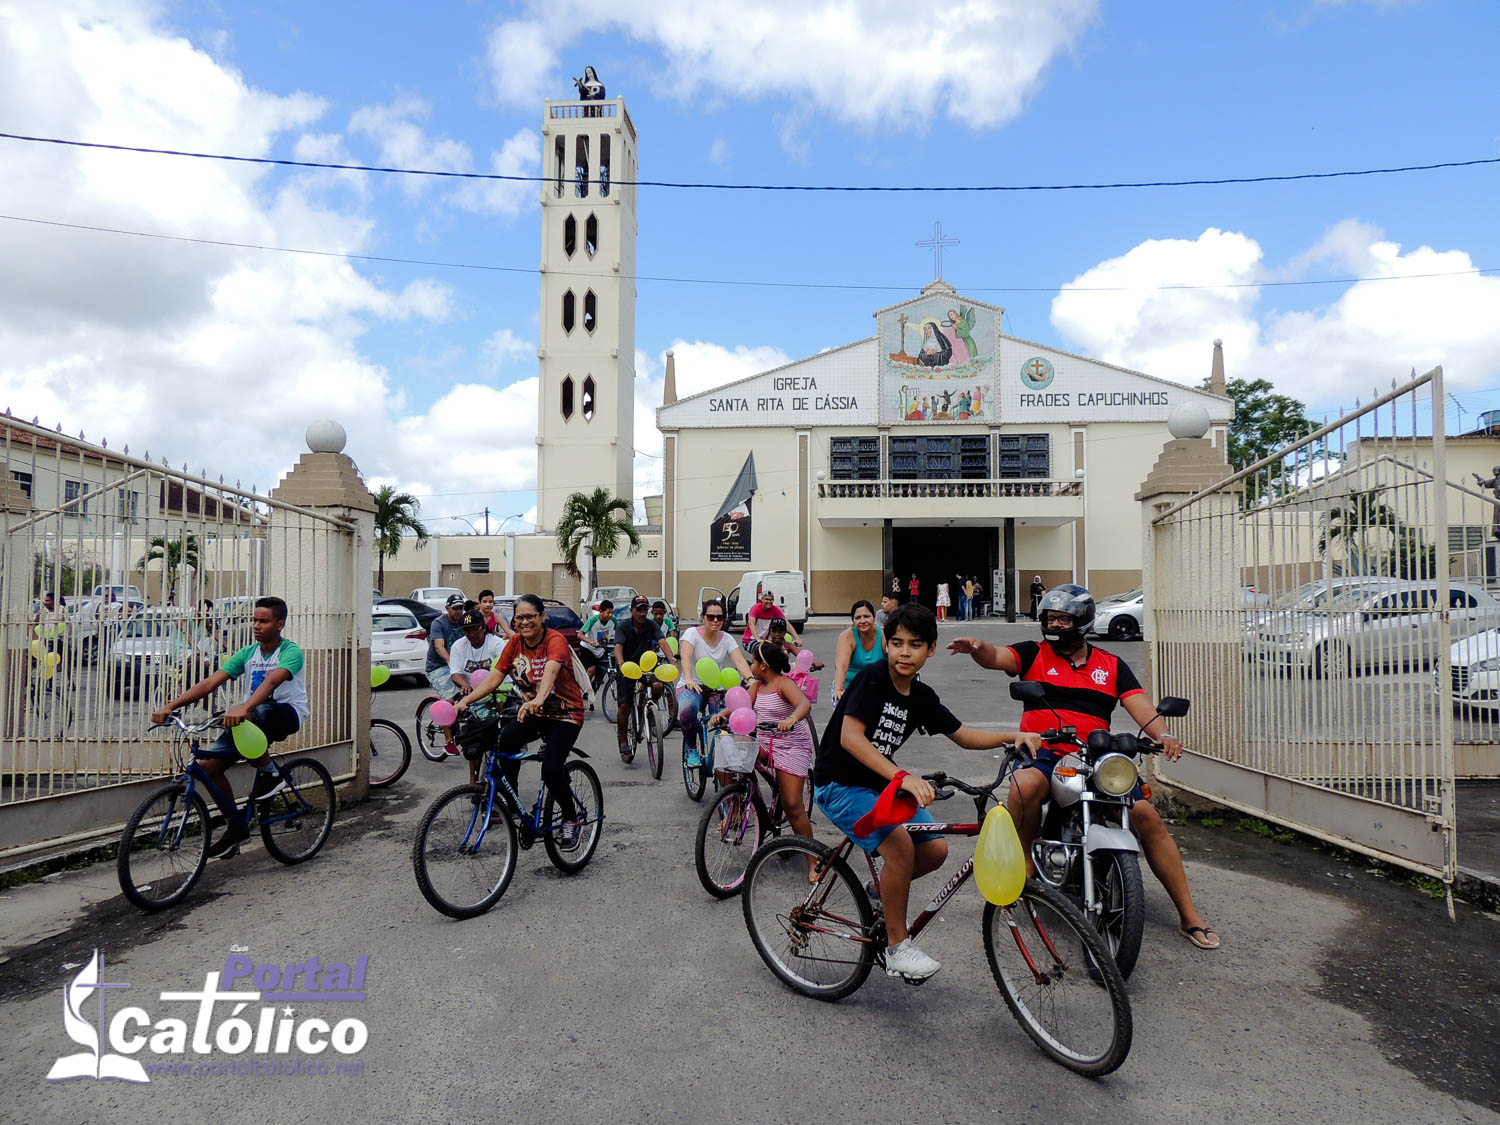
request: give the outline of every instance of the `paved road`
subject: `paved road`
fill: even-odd
[[[833,1006],[803,999],[776,983],[750,947],[737,902],[713,902],[698,887],[690,857],[697,812],[671,774],[658,783],[614,757],[610,733],[594,718],[584,738],[606,784],[607,831],[593,863],[580,877],[560,878],[539,849],[524,854],[508,894],[489,915],[460,924],[433,913],[414,887],[408,850],[421,809],[463,769],[418,759],[396,792],[344,812],[324,853],[303,869],[284,870],[257,848],[212,867],[186,906],[146,918],[122,902],[107,865],[0,897],[0,935],[9,956],[0,967],[0,1094],[7,1122],[102,1121],[156,1114],[187,1120],[514,1120],[711,1122],[757,1120],[1106,1120],[1122,1122],[1276,1120],[1386,1122],[1500,1120],[1500,1045],[1484,1030],[1500,1025],[1497,920],[1465,909],[1451,927],[1440,904],[1327,855],[1223,829],[1182,831],[1194,891],[1226,942],[1219,954],[1198,953],[1177,935],[1167,898],[1149,878],[1147,948],[1131,984],[1136,1044],[1124,1068],[1101,1083],[1079,1079],[1042,1058],[1004,1009],[981,952],[978,893],[962,893],[923,942],[945,968],[920,990],[874,975],[856,996]],[[313,1004],[293,1017],[358,1015],[370,1031],[361,1074],[305,1077],[161,1076],[147,1086],[85,1080],[49,1085],[42,1079],[56,1057],[79,1049],[63,1034],[60,987],[98,947],[108,980],[133,986],[106,999],[106,1018],[128,1003],[193,1020],[192,1005],[158,1000],[160,991],[198,989],[236,945],[266,963],[368,959],[364,1004]],[[929,679],[963,718],[1009,725],[1016,705],[967,659],[938,657]],[[908,745],[902,759],[982,779],[998,763],[938,741]],[[379,692],[379,712],[405,718],[420,693]],[[831,654],[833,635],[814,632],[814,647]],[[988,636],[1018,635],[1004,626],[980,626]]]

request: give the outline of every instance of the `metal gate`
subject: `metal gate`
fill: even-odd
[[[1448,481],[1451,444],[1445,440],[1441,368],[1414,379],[1204,491],[1154,513],[1148,522],[1147,603],[1154,685],[1159,694],[1188,696],[1193,712],[1177,725],[1189,750],[1177,764],[1158,763],[1157,772],[1167,783],[1349,848],[1440,878],[1451,886],[1457,870],[1453,691],[1493,656],[1495,701],[1500,696],[1500,604],[1484,550],[1472,548],[1469,528],[1478,525],[1489,542],[1500,529],[1492,497],[1480,486]],[[1488,726],[1469,730],[1494,748]]]
[[[358,660],[355,605],[370,576],[354,572],[353,530],[341,519],[84,442],[7,418],[0,419],[0,448],[5,453],[4,535],[0,542],[0,855],[91,835],[124,821],[145,788],[170,770],[169,736],[149,729],[151,712],[218,667],[224,656],[251,643],[251,613],[256,597],[275,593],[290,606],[285,635],[303,648],[310,714],[302,729],[275,751],[312,752],[339,778],[354,773],[353,714]],[[232,684],[192,710],[200,718],[240,700],[242,685]]]

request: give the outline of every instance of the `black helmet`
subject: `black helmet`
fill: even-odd
[[[1096,613],[1095,601],[1087,589],[1077,584],[1062,584],[1046,592],[1039,601],[1037,614],[1044,637],[1051,642],[1075,643],[1082,638],[1094,621]],[[1067,630],[1048,630],[1046,615],[1050,612],[1069,614],[1074,619],[1074,628]]]

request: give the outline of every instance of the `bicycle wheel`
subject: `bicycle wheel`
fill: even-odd
[[[151,794],[138,806],[126,824],[118,846],[117,873],[122,891],[133,904],[149,912],[173,905],[187,895],[204,870],[209,842],[209,822],[205,801],[195,792],[189,795],[184,785],[176,782]]]
[[[583,869],[590,861],[602,834],[603,812],[603,797],[601,783],[592,768],[584,762],[574,760],[567,765],[569,784],[577,814],[583,821],[576,847],[564,850],[559,844],[556,833],[562,819],[555,798],[548,792],[543,823],[551,827],[545,830],[544,844],[551,863],[565,874],[574,874]]]
[[[645,738],[651,776],[659,781],[663,775],[664,763],[664,751],[659,712],[654,702],[647,702],[645,709]]]
[[[700,883],[715,898],[729,898],[740,892],[749,863],[765,837],[767,828],[747,782],[739,782],[723,788],[700,818],[695,839],[695,864]]]
[[[424,898],[438,911],[453,918],[470,918],[488,911],[503,895],[513,877],[518,852],[515,826],[505,813],[497,796],[488,827],[481,830],[488,790],[488,784],[464,784],[442,793],[423,816],[413,845],[412,858],[417,884]]]
[[[438,696],[428,696],[418,705],[414,723],[417,747],[426,759],[433,762],[446,762],[451,756],[446,753],[446,735],[442,728],[428,719],[427,714],[433,703],[437,702]]]
[[[695,802],[700,801],[705,789],[707,772],[702,753],[685,733],[682,744],[682,765],[684,785],[689,798]],[[696,740],[701,743],[703,732],[700,726]],[[690,764],[690,758],[697,755],[697,764]]]
[[[617,687],[614,676],[610,674],[605,685],[599,692],[600,711],[606,722],[612,725],[617,722],[619,701]]]
[[[1130,852],[1100,851],[1092,855],[1095,889],[1102,902],[1102,914],[1093,917],[1095,927],[1105,942],[1123,979],[1128,979],[1137,961],[1141,946],[1144,924],[1144,891],[1139,858]]]
[[[805,996],[836,1001],[858,989],[870,973],[877,952],[872,938],[876,916],[867,895],[844,860],[832,861],[832,849],[807,837],[789,836],[772,841],[754,854],[743,880],[742,903],[746,925],[759,956],[781,981]],[[813,856],[824,872],[818,886],[808,884],[807,856]]]
[[[1132,1017],[1124,982],[1102,939],[1080,912],[1063,895],[1036,879],[1031,879],[1014,905],[1002,908],[986,903],[983,919],[984,944],[992,972],[1009,1009],[1033,1041],[1053,1060],[1080,1074],[1097,1078],[1121,1066],[1132,1044]]]
[[[412,751],[410,741],[404,731],[393,721],[382,719],[372,719],[370,725],[370,755],[369,784],[371,788],[390,786],[405,773],[410,764]]]
[[[257,803],[261,834],[266,850],[278,861],[289,865],[301,863],[313,857],[323,845],[331,831],[337,803],[333,782],[327,769],[313,758],[300,758],[284,764],[282,768],[288,787]]]

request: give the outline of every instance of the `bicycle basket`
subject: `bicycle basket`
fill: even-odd
[[[728,731],[719,731],[714,748],[714,769],[740,773],[749,773],[753,771],[758,755],[758,743],[754,737],[740,736]]]
[[[500,714],[490,714],[483,716],[476,716],[471,713],[465,713],[459,725],[456,741],[466,759],[477,760],[496,744],[501,721]]]

